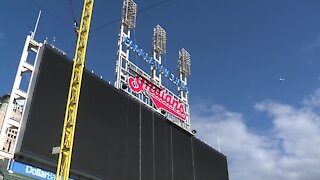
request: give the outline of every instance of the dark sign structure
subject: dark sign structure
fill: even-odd
[[[228,180],[227,159],[224,155],[202,142],[191,134],[174,124],[158,113],[134,99],[124,92],[115,88],[87,70],[84,74],[80,98],[71,167],[71,177],[75,179],[136,180]],[[23,122],[15,155],[15,160],[54,172],[55,172],[58,155],[52,153],[53,147],[59,146],[70,79],[72,63],[69,59],[50,47],[46,45],[41,48],[37,62],[39,67],[32,80],[32,90],[27,103],[27,107]]]

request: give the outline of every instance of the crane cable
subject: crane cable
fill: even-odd
[[[91,28],[91,32],[90,30],[89,34],[100,30],[105,28],[113,24],[121,21],[121,18],[117,18],[119,19],[114,19],[114,20],[107,23],[101,25],[95,28]],[[137,14],[142,13],[142,12],[150,10],[167,3],[172,0],[164,0],[157,3],[156,3],[152,5],[142,9],[137,12]],[[72,14],[74,22],[74,26],[75,25],[77,25],[76,16],[75,12],[73,7],[72,0],[69,0],[70,10]],[[70,48],[65,52],[68,53],[69,53],[71,49],[72,49],[75,44],[76,43],[72,43],[70,46]],[[75,27],[75,31],[77,32],[76,26]]]
[[[74,29],[76,33],[78,33],[79,25],[77,20],[78,18],[77,19],[76,15],[72,1],[73,0],[69,0],[69,5],[73,21]]]
[[[152,5],[147,7],[140,10],[138,10],[137,14],[141,13],[145,11],[147,11],[162,5],[169,2],[170,1],[172,0],[164,0],[162,1],[161,1]],[[91,32],[93,32],[104,28],[110,25],[121,21],[121,18],[116,19],[114,20],[99,26],[95,28],[93,28]]]

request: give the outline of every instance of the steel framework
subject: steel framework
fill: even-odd
[[[163,56],[166,52],[166,31],[159,25],[158,25],[154,28],[153,43],[153,48],[152,50],[153,54],[153,58],[160,66],[162,62],[162,54]],[[151,76],[154,81],[159,85],[163,84],[162,83],[161,73],[157,72],[157,71],[154,65],[152,65],[151,68]]]
[[[118,90],[119,89],[126,85],[128,74],[129,51],[128,49],[124,49],[123,44],[123,39],[127,37],[130,38],[131,36],[131,29],[135,27],[136,23],[136,19],[137,7],[136,3],[132,0],[124,0],[123,4],[122,17],[122,22],[121,22],[119,38],[118,43],[118,48],[116,66],[116,79],[115,86]]]
[[[31,74],[31,79],[34,74],[34,70],[39,51],[43,44],[38,42],[34,40],[35,30],[32,34],[27,36],[16,75],[9,101],[4,120],[1,130],[0,139],[0,156],[7,158],[13,158],[14,154],[14,150],[16,145],[16,139],[19,133],[21,124],[21,119],[25,113],[25,109],[26,101],[28,98],[30,87],[30,80],[28,83],[28,87],[27,91],[23,90],[21,86],[21,82],[25,74]],[[18,100],[23,101],[22,113],[19,119],[14,117],[14,109],[15,105],[14,102]],[[29,54],[34,54],[35,56],[34,62],[32,64],[32,56]],[[11,138],[12,134],[15,134],[15,138]],[[37,21],[39,21],[40,14]]]
[[[83,11],[82,13],[80,27],[79,27],[77,44],[75,54],[71,79],[70,84],[69,92],[65,115],[62,135],[59,156],[56,177],[57,180],[64,179],[62,180],[67,180],[69,176],[74,136],[76,124],[78,106],[82,79],[85,62],[85,57],[88,38],[93,8],[94,0],[84,0]]]
[[[134,28],[136,24],[137,5],[133,0],[125,0],[123,6],[122,18],[122,22],[128,26],[128,28]]]
[[[162,86],[161,72],[155,68],[155,63],[152,64],[150,73],[151,74],[147,73],[130,60],[130,49],[133,51],[137,51],[130,48],[128,43],[126,43],[125,39],[131,39],[132,34],[131,33],[132,29],[136,26],[136,19],[137,7],[136,3],[132,0],[124,0],[123,4],[122,15],[122,21],[120,27],[116,65],[116,69],[115,73],[116,79],[114,86],[118,89],[122,90],[146,105],[150,108],[165,116],[171,121],[178,125],[190,133],[190,123],[189,106],[187,102],[182,100],[179,96],[169,90],[170,89],[165,88],[165,93],[171,95],[173,99],[178,101],[184,104],[186,109],[186,119],[185,121],[168,112],[166,113],[161,110],[156,108],[151,99],[147,93],[136,93],[131,90],[128,86],[127,81],[129,77],[136,77],[137,75],[141,75],[159,87]],[[166,52],[166,31],[158,24],[154,29],[154,33],[152,47],[152,59],[156,62],[158,66],[163,66],[161,65],[162,57]]]
[[[179,78],[180,76],[180,81],[186,85],[187,85],[187,79],[191,74],[191,63],[190,56],[189,52],[182,48],[179,52],[178,68]],[[186,106],[186,110],[190,117],[190,111],[188,97],[188,91],[185,91],[181,90],[178,86],[178,90],[179,98],[189,106]],[[190,118],[188,123],[190,124]]]
[[[157,52],[160,55],[162,55],[166,53],[166,31],[159,25],[158,25],[154,28],[153,45],[153,50]]]
[[[191,75],[191,71],[190,68],[191,64],[190,55],[183,47],[179,52],[179,58],[178,63],[179,73],[182,74],[182,75],[187,77]]]

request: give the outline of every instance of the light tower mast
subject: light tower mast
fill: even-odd
[[[187,86],[187,79],[191,74],[191,64],[190,55],[183,47],[179,52],[178,68],[178,72],[179,76],[181,82]],[[180,99],[188,105],[189,104],[188,99],[188,91],[184,90],[182,90],[178,85],[178,94]],[[186,106],[186,113],[189,114],[189,118],[187,120],[187,124],[191,125],[190,124],[190,110],[189,106]]]
[[[153,45],[152,51],[153,55],[153,59],[160,65],[161,65],[162,59],[162,55],[166,53],[166,31],[159,25],[158,25],[154,28]],[[151,68],[151,76],[160,86],[162,82],[161,79],[161,73],[158,72],[160,71],[156,71],[156,69],[154,65],[152,65]]]
[[[136,23],[137,5],[133,0],[124,0],[123,4],[122,17],[122,18],[119,37],[118,44],[118,48],[116,66],[116,78],[115,87],[118,89],[122,88],[121,87],[126,85],[128,74],[127,75],[128,69],[129,53],[129,49],[126,49],[126,47],[123,47],[123,39],[126,38],[130,38],[131,36],[131,29],[135,27]]]

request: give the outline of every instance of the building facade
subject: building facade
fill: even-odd
[[[7,129],[7,136],[4,142],[4,145],[2,149],[3,151],[10,152],[12,153],[17,136],[18,130],[16,127],[12,126]],[[4,96],[0,97],[0,127],[2,127],[9,103],[10,95],[2,95]],[[22,105],[16,101],[14,101],[14,105],[12,114],[10,118],[10,119],[19,123],[20,123],[22,114],[23,106],[24,105]]]

